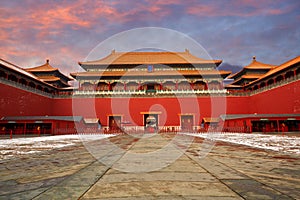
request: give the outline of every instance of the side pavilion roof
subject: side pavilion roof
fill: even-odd
[[[265,79],[272,76],[273,75],[277,73],[279,73],[284,70],[287,69],[287,68],[300,63],[300,56],[298,56],[282,64],[275,68],[274,68],[267,73],[262,76],[258,79],[250,83],[249,85],[252,84],[254,84],[262,80],[263,79]]]
[[[26,68],[25,70],[29,72],[49,72],[56,71],[59,69],[57,68],[52,67],[49,63],[49,60],[46,60],[46,63],[42,65],[36,67],[30,68]]]
[[[42,80],[38,77],[32,73],[29,72],[25,69],[20,67],[5,60],[0,58],[0,63],[1,67],[3,67],[13,71],[24,76],[25,77],[29,78],[45,85],[49,86],[53,88],[54,86]]]
[[[36,67],[23,69],[26,70],[28,72],[32,73],[39,77],[40,79],[41,77],[37,74],[40,73],[46,73],[51,74],[53,72],[58,73],[60,76],[69,81],[73,79],[72,78],[68,76],[67,76],[60,72],[58,68],[54,68],[51,64],[50,66],[49,60],[46,60],[46,63],[42,65]]]
[[[254,56],[252,61],[249,65],[245,66],[242,70],[236,73],[229,76],[228,78],[232,79],[236,79],[243,75],[246,72],[244,71],[250,70],[254,70],[254,74],[255,74],[255,70],[270,70],[275,68],[276,66],[274,65],[263,63],[256,60],[255,56]],[[261,77],[263,75],[262,73]]]

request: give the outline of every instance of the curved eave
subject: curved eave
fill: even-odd
[[[182,64],[197,65],[215,65],[217,68],[222,62],[222,60],[212,60],[214,61],[210,61],[204,62],[205,61],[197,62],[192,62],[194,63],[186,62],[167,62],[163,63],[159,62],[149,62],[145,63],[137,62],[119,63],[86,63],[78,62],[79,65],[85,70],[92,69],[96,68],[103,69],[107,68],[108,66],[112,67],[117,66],[124,66],[125,69],[127,66],[131,66],[150,65],[166,65],[166,66]]]
[[[235,85],[241,85],[238,83],[244,80],[248,80],[250,81],[246,84],[248,84],[257,79],[258,78],[251,77],[253,78],[248,77],[250,78],[240,78],[230,84]]]
[[[49,69],[45,69],[37,67],[33,68],[26,68],[25,70],[29,72],[52,72],[60,70],[58,68],[54,68],[50,69],[49,67]]]
[[[230,85],[226,85],[225,88],[228,89],[243,89],[243,86],[239,85],[235,85],[229,84]]]
[[[45,77],[40,77],[39,79],[43,81],[49,81],[47,82],[54,81],[60,81],[60,78],[56,77],[49,77],[51,78]]]
[[[59,88],[59,90],[70,91],[77,89],[79,88],[68,85],[68,87]]]
[[[257,70],[269,70],[274,68],[277,66],[257,66],[255,67],[244,67],[244,69]]]
[[[50,84],[57,83],[59,83],[65,87],[70,87],[70,85],[60,80],[61,79],[56,80],[52,79],[54,80],[43,80],[46,82]]]
[[[257,79],[261,77],[262,76],[264,75],[262,74],[263,75],[258,74],[254,74],[250,75],[243,75],[234,81],[235,82],[245,79],[245,80],[250,79]]]
[[[246,74],[245,71],[250,70],[265,70],[272,69],[270,68],[255,68],[257,69],[251,68],[243,68],[242,70],[236,73],[229,76],[228,78],[231,79],[235,79],[246,76],[255,76],[258,74],[255,74],[255,71],[254,72],[250,72],[254,74]],[[260,77],[264,75],[265,74],[261,74]],[[268,73],[267,71],[266,73]]]
[[[244,70],[242,70],[238,72],[230,75],[226,78],[230,79],[234,79],[240,74],[242,74],[240,73]]]
[[[152,65],[159,64],[167,65],[176,64],[213,64],[220,65],[222,62],[222,60],[202,60],[195,62],[196,61],[190,62],[186,61],[170,62],[152,62],[154,61],[144,62],[139,61],[133,62],[130,61],[126,62],[101,62],[95,61],[79,62],[77,63],[81,66],[101,66],[118,65],[141,65],[154,64]]]
[[[59,72],[61,76],[63,76],[66,80],[67,78],[67,81],[75,80],[71,77],[69,76],[67,76],[64,74],[60,72]]]

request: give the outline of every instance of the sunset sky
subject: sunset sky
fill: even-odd
[[[224,63],[241,66],[249,65],[254,54],[259,61],[277,65],[282,63],[299,55],[300,49],[300,0],[222,0],[211,1],[189,0],[106,0],[98,1],[72,0],[68,1],[58,0],[49,1],[43,0],[0,0],[0,34],[1,42],[0,49],[2,58],[23,67],[32,67],[43,64],[47,58],[53,66],[59,68],[65,73],[75,72],[78,68],[77,61],[82,61],[97,44],[117,33],[135,28],[148,27],[161,27],[175,30],[187,35],[201,44],[214,59],[222,59]],[[185,49],[184,43],[181,50]]]

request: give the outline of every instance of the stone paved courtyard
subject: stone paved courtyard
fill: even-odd
[[[84,199],[88,200],[95,199],[300,199],[300,160],[298,156],[256,149],[240,145],[236,145],[223,142],[219,142],[214,145],[205,142],[200,138],[194,138],[190,136],[181,136],[170,134],[158,134],[145,137],[134,137],[127,135],[120,135],[105,139],[92,141],[38,153],[29,154],[16,158],[2,160],[0,167],[0,199]]]

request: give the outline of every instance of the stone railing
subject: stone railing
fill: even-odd
[[[82,90],[80,91],[74,91],[73,95],[77,95],[96,96],[98,95],[103,96],[119,96],[130,95],[143,96],[147,96],[158,95],[156,96],[165,95],[213,95],[211,94],[218,95],[224,95],[228,93],[229,92],[225,89],[220,89],[222,90],[153,90],[149,91],[145,90],[138,90],[132,91],[128,90],[124,90],[100,91],[95,91],[91,90],[87,91]]]
[[[169,91],[159,90],[155,92],[158,94],[163,94],[161,95],[168,94],[173,94],[178,95],[176,94],[182,95],[197,94],[201,95],[210,94],[227,94],[227,90],[225,89],[221,89],[219,90],[173,90]]]
[[[109,96],[114,95],[145,95],[146,93],[147,92],[143,90],[131,91],[119,90],[121,91],[116,90],[112,91],[100,91],[88,90],[86,91],[83,90],[79,91],[74,91],[73,94],[76,95],[88,95],[86,96],[93,95],[105,95]]]

